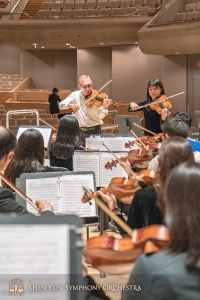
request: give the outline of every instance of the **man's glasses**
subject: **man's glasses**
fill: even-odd
[[[89,85],[79,86],[83,89],[90,88],[92,88],[92,84],[87,84]]]

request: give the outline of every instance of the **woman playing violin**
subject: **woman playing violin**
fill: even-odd
[[[200,241],[199,237],[200,233],[200,220],[199,216],[200,206],[199,196],[200,192],[200,168],[198,164],[190,162],[185,162],[174,169],[167,180],[164,191],[165,213],[165,221],[170,233],[170,240],[166,247],[162,251],[148,255],[143,254],[139,258],[136,263],[129,281],[129,285],[133,284],[141,286],[141,292],[125,291],[122,296],[122,300],[128,300],[132,299],[137,300],[166,300],[170,299],[177,300],[195,300],[200,299]]]
[[[144,107],[140,109],[140,105],[141,106],[148,104],[152,102],[152,103],[161,96],[166,94],[165,93],[164,88],[162,82],[158,79],[151,79],[148,84],[147,89],[147,100],[143,102],[141,102],[137,104],[133,102],[132,102],[127,106],[127,110],[130,112],[135,110],[142,111],[143,111],[144,115],[145,123],[145,128],[146,128],[155,133],[160,133],[161,129],[160,125],[162,117],[162,114],[160,114],[155,110],[151,109],[151,107],[149,106]],[[164,117],[166,117],[165,115],[166,107],[163,111]],[[143,134],[147,135],[151,135],[150,133],[146,132]]]
[[[79,123],[80,130],[80,134],[81,142],[84,147],[85,143],[85,138],[90,136],[92,134],[101,134],[101,126],[103,123],[102,119],[108,114],[108,108],[111,103],[110,99],[104,99],[100,107],[95,105],[89,106],[85,105],[93,91],[93,87],[91,78],[87,75],[82,75],[79,79],[78,86],[80,90],[73,92],[64,100],[59,104],[60,109],[71,108],[75,114],[76,117]]]

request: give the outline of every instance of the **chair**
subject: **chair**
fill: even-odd
[[[53,3],[49,2],[43,2],[42,5],[42,9],[52,9],[53,7]]]
[[[97,7],[100,8],[108,8],[109,6],[109,0],[98,0],[97,3]]]
[[[84,9],[75,9],[74,13],[74,17],[81,17],[86,15],[86,9],[82,8]]]
[[[184,12],[193,11],[196,9],[196,3],[188,3],[190,4],[186,4],[184,10]]]
[[[22,118],[18,118],[17,120],[16,118],[16,122],[17,126],[26,125],[31,125],[31,123],[29,119]]]
[[[50,114],[40,114],[40,118],[44,119],[48,118],[52,118],[52,115]]]
[[[64,2],[63,5],[63,10],[68,9],[74,9],[75,2],[73,1],[66,1],[68,2]]]
[[[86,7],[86,2],[83,0],[76,0],[75,5],[75,9],[81,9]]]
[[[133,1],[131,0],[121,0],[121,7],[132,7]]]
[[[55,1],[53,4],[53,8],[56,9],[63,9],[64,3],[63,5],[63,1]]]
[[[86,16],[99,16],[99,9],[93,8],[94,9],[91,8],[89,9],[87,9]]]
[[[37,109],[37,110],[39,113],[40,114],[46,114],[46,109]]]
[[[19,114],[21,113],[17,114],[11,114],[10,116],[12,119],[25,118],[25,114]]]
[[[149,6],[153,8],[157,7],[158,5],[158,0],[146,0],[145,2],[145,6]]]
[[[120,0],[109,0],[109,7],[112,8],[120,8],[121,2]]]
[[[53,127],[58,125],[59,124],[59,120],[55,118],[48,118],[45,120],[48,124],[49,122],[49,125],[53,126]]]
[[[49,12],[49,17],[60,17],[61,15],[61,9],[51,9]]]
[[[9,126],[16,126],[16,120],[14,119],[9,119]],[[6,126],[6,119],[1,119],[1,124],[2,126]]]
[[[186,13],[185,21],[192,21],[197,19],[197,16],[198,12],[196,11],[190,11]]]
[[[0,105],[0,110],[5,110],[5,106],[4,105]]]
[[[176,13],[174,17],[174,21],[172,21],[176,23],[177,22],[184,22],[186,15],[186,13],[184,12],[180,12]]]
[[[137,12],[137,8],[135,7],[125,7],[125,11],[124,14],[127,15],[131,15]]]
[[[112,10],[111,8],[100,8],[99,11],[99,16],[105,17],[106,16],[111,16]]]
[[[150,6],[145,6],[143,7],[138,7],[138,13],[140,16],[144,16],[145,17],[149,16],[149,14]]]
[[[112,8],[112,16],[120,16],[124,15],[124,8],[122,7],[120,8]]]
[[[72,17],[74,16],[74,10],[72,9],[63,9],[62,12],[61,18]]]
[[[87,0],[86,5],[87,10],[88,8],[90,9],[94,8],[93,9],[97,7],[97,1],[95,0]]]
[[[116,124],[119,124],[118,129],[118,134],[130,134],[130,131],[128,130],[132,129],[138,136],[142,136],[143,134],[143,130],[133,125],[133,123],[137,123],[139,125],[141,124],[141,120],[140,120],[139,116],[135,115],[116,115],[115,120],[116,118]]]
[[[144,0],[133,0],[133,6],[140,7],[144,5]]]
[[[196,11],[199,11],[200,9],[200,3],[199,1],[196,5]]]

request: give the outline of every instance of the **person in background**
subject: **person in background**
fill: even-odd
[[[50,103],[49,108],[50,112],[53,116],[53,114],[58,114],[60,112],[59,108],[59,104],[61,101],[60,97],[58,95],[59,90],[55,87],[54,87],[52,91],[52,94],[49,95],[48,102]]]
[[[122,300],[128,300],[132,299],[137,300],[166,300],[170,299],[177,300],[195,300],[200,299],[200,241],[199,237],[200,233],[200,217],[199,219],[200,203],[199,199],[200,191],[200,166],[193,162],[186,162],[174,168],[167,180],[164,190],[164,194],[165,214],[164,218],[170,234],[170,240],[165,248],[156,253],[147,254],[142,254],[138,259],[132,271],[128,284],[140,285],[141,289],[140,292],[124,291],[122,295]]]
[[[160,97],[160,96],[165,95],[165,91],[162,82],[158,79],[151,79],[148,84],[147,87],[147,100],[139,103],[137,104],[133,102],[131,102],[127,107],[127,111],[131,112],[135,110],[139,111],[143,111],[144,115],[145,123],[145,128],[157,134],[157,133],[161,133],[161,122],[162,114],[164,114],[164,118],[167,111],[167,109],[166,108],[162,109],[162,113],[160,114],[155,110],[153,110],[148,106],[141,108],[139,107],[141,106],[152,103],[154,101]],[[145,131],[143,135],[153,135],[150,133]]]
[[[34,129],[26,129],[20,136],[16,147],[15,152],[11,161],[7,167],[4,173],[7,178],[14,184],[17,177],[18,179],[22,173],[28,173],[45,172],[50,171],[49,167],[43,167],[44,161],[44,142],[42,134],[38,130]],[[2,186],[9,188],[4,182]]]
[[[104,99],[102,102],[102,106],[98,107],[94,105],[90,106],[85,105],[85,103],[89,98],[93,91],[93,87],[91,78],[87,75],[81,75],[78,81],[78,86],[80,90],[73,92],[64,100],[60,102],[59,107],[61,109],[71,108],[75,114],[79,124],[80,130],[80,141],[83,146],[85,145],[85,138],[93,134],[101,134],[101,126],[103,123],[102,119],[108,114],[108,108],[111,103],[110,99]]]
[[[15,135],[8,129],[2,126],[0,126],[0,146],[1,144],[0,151],[0,173],[6,173],[6,169],[9,165],[10,162],[13,158],[14,152],[16,148],[17,142]],[[14,212],[18,214],[24,215],[29,214],[25,207],[21,206],[19,203],[14,200],[12,191],[11,190],[6,188],[0,187],[0,213],[10,213]],[[39,213],[43,215],[44,214],[52,214],[53,208],[51,204],[45,201],[42,201],[36,200],[36,204],[39,210]]]
[[[58,127],[57,135],[55,141],[50,144],[49,148],[49,152],[50,166],[61,167],[67,168],[69,171],[73,171],[73,161],[72,157],[74,152],[74,150],[83,150],[83,149],[79,147],[79,125],[77,120],[74,116],[66,115],[60,119],[60,121]]]

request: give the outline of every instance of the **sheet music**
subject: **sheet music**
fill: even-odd
[[[106,169],[105,166],[106,163],[111,162],[114,160],[116,160],[111,153],[105,152],[101,152],[99,153],[100,157],[100,185],[101,187],[108,186],[108,185],[113,177],[124,177],[128,178],[128,176],[124,169],[117,163],[115,167],[112,167],[112,169]],[[127,154],[127,152],[113,152],[115,153],[117,157],[125,157]]]
[[[99,136],[91,136],[90,138],[86,138],[86,148],[94,147],[98,149],[100,151],[105,151],[105,147],[101,144],[103,143],[112,151],[128,151],[132,149],[138,149],[139,147],[135,144],[130,147],[132,148],[125,148],[125,143],[136,140],[134,136],[132,137],[121,137],[115,136],[111,137]]]
[[[61,211],[61,207],[59,199],[59,192],[58,179],[57,177],[53,177],[51,178],[44,178],[26,179],[26,195],[33,200],[42,200],[50,202],[53,206],[54,210],[54,213],[57,214]],[[32,213],[36,215],[39,215],[35,209],[28,203],[27,204],[27,210]]]
[[[96,186],[99,187],[107,186],[112,178],[115,177],[128,177],[127,174],[122,167],[118,164],[114,167],[112,169],[106,169],[105,166],[106,163],[111,162],[115,159],[113,155],[108,152],[91,152],[88,158],[87,153],[88,152],[79,151],[75,151],[73,158],[73,161],[74,171],[80,171],[84,169],[86,171],[95,171]],[[120,152],[118,152],[114,151],[117,157],[127,156],[128,151]],[[91,163],[92,160],[92,165]]]
[[[99,176],[100,172],[99,157],[99,152],[77,151],[75,151],[73,157],[73,170],[77,172],[82,171],[93,171],[95,174],[95,180],[96,186],[99,186],[100,179]]]
[[[47,225],[43,224],[37,225],[31,225],[27,224],[25,225],[2,225],[0,232],[0,274],[53,274],[69,274],[70,269],[69,252],[69,225],[56,224],[51,224]]]
[[[93,200],[91,203],[93,204],[86,203],[82,203],[81,200],[84,194],[83,186],[94,191],[94,181],[93,174],[83,174],[77,175],[69,174],[71,175],[57,177],[43,178],[38,178],[26,179],[26,195],[33,200],[43,200],[47,201],[53,205],[55,215],[62,214],[74,214],[80,217],[91,216],[97,216],[96,207]],[[37,211],[27,202],[27,210],[35,215],[39,215]]]
[[[60,194],[62,205],[62,213],[65,214],[74,214],[80,217],[95,216],[97,215],[96,209],[96,205],[93,199],[92,201],[91,199],[90,203],[82,203],[81,198],[83,197],[84,193],[83,187],[85,187],[89,190],[95,191],[94,190],[94,182],[93,175],[91,174],[86,175],[78,175],[62,176],[61,179],[60,190]]]
[[[38,130],[42,134],[44,141],[44,147],[48,148],[48,146],[51,134],[52,129],[48,126],[32,126],[26,125],[28,126],[23,125],[19,127],[17,134],[17,138],[18,140],[20,136],[25,130],[30,129],[34,129]]]

